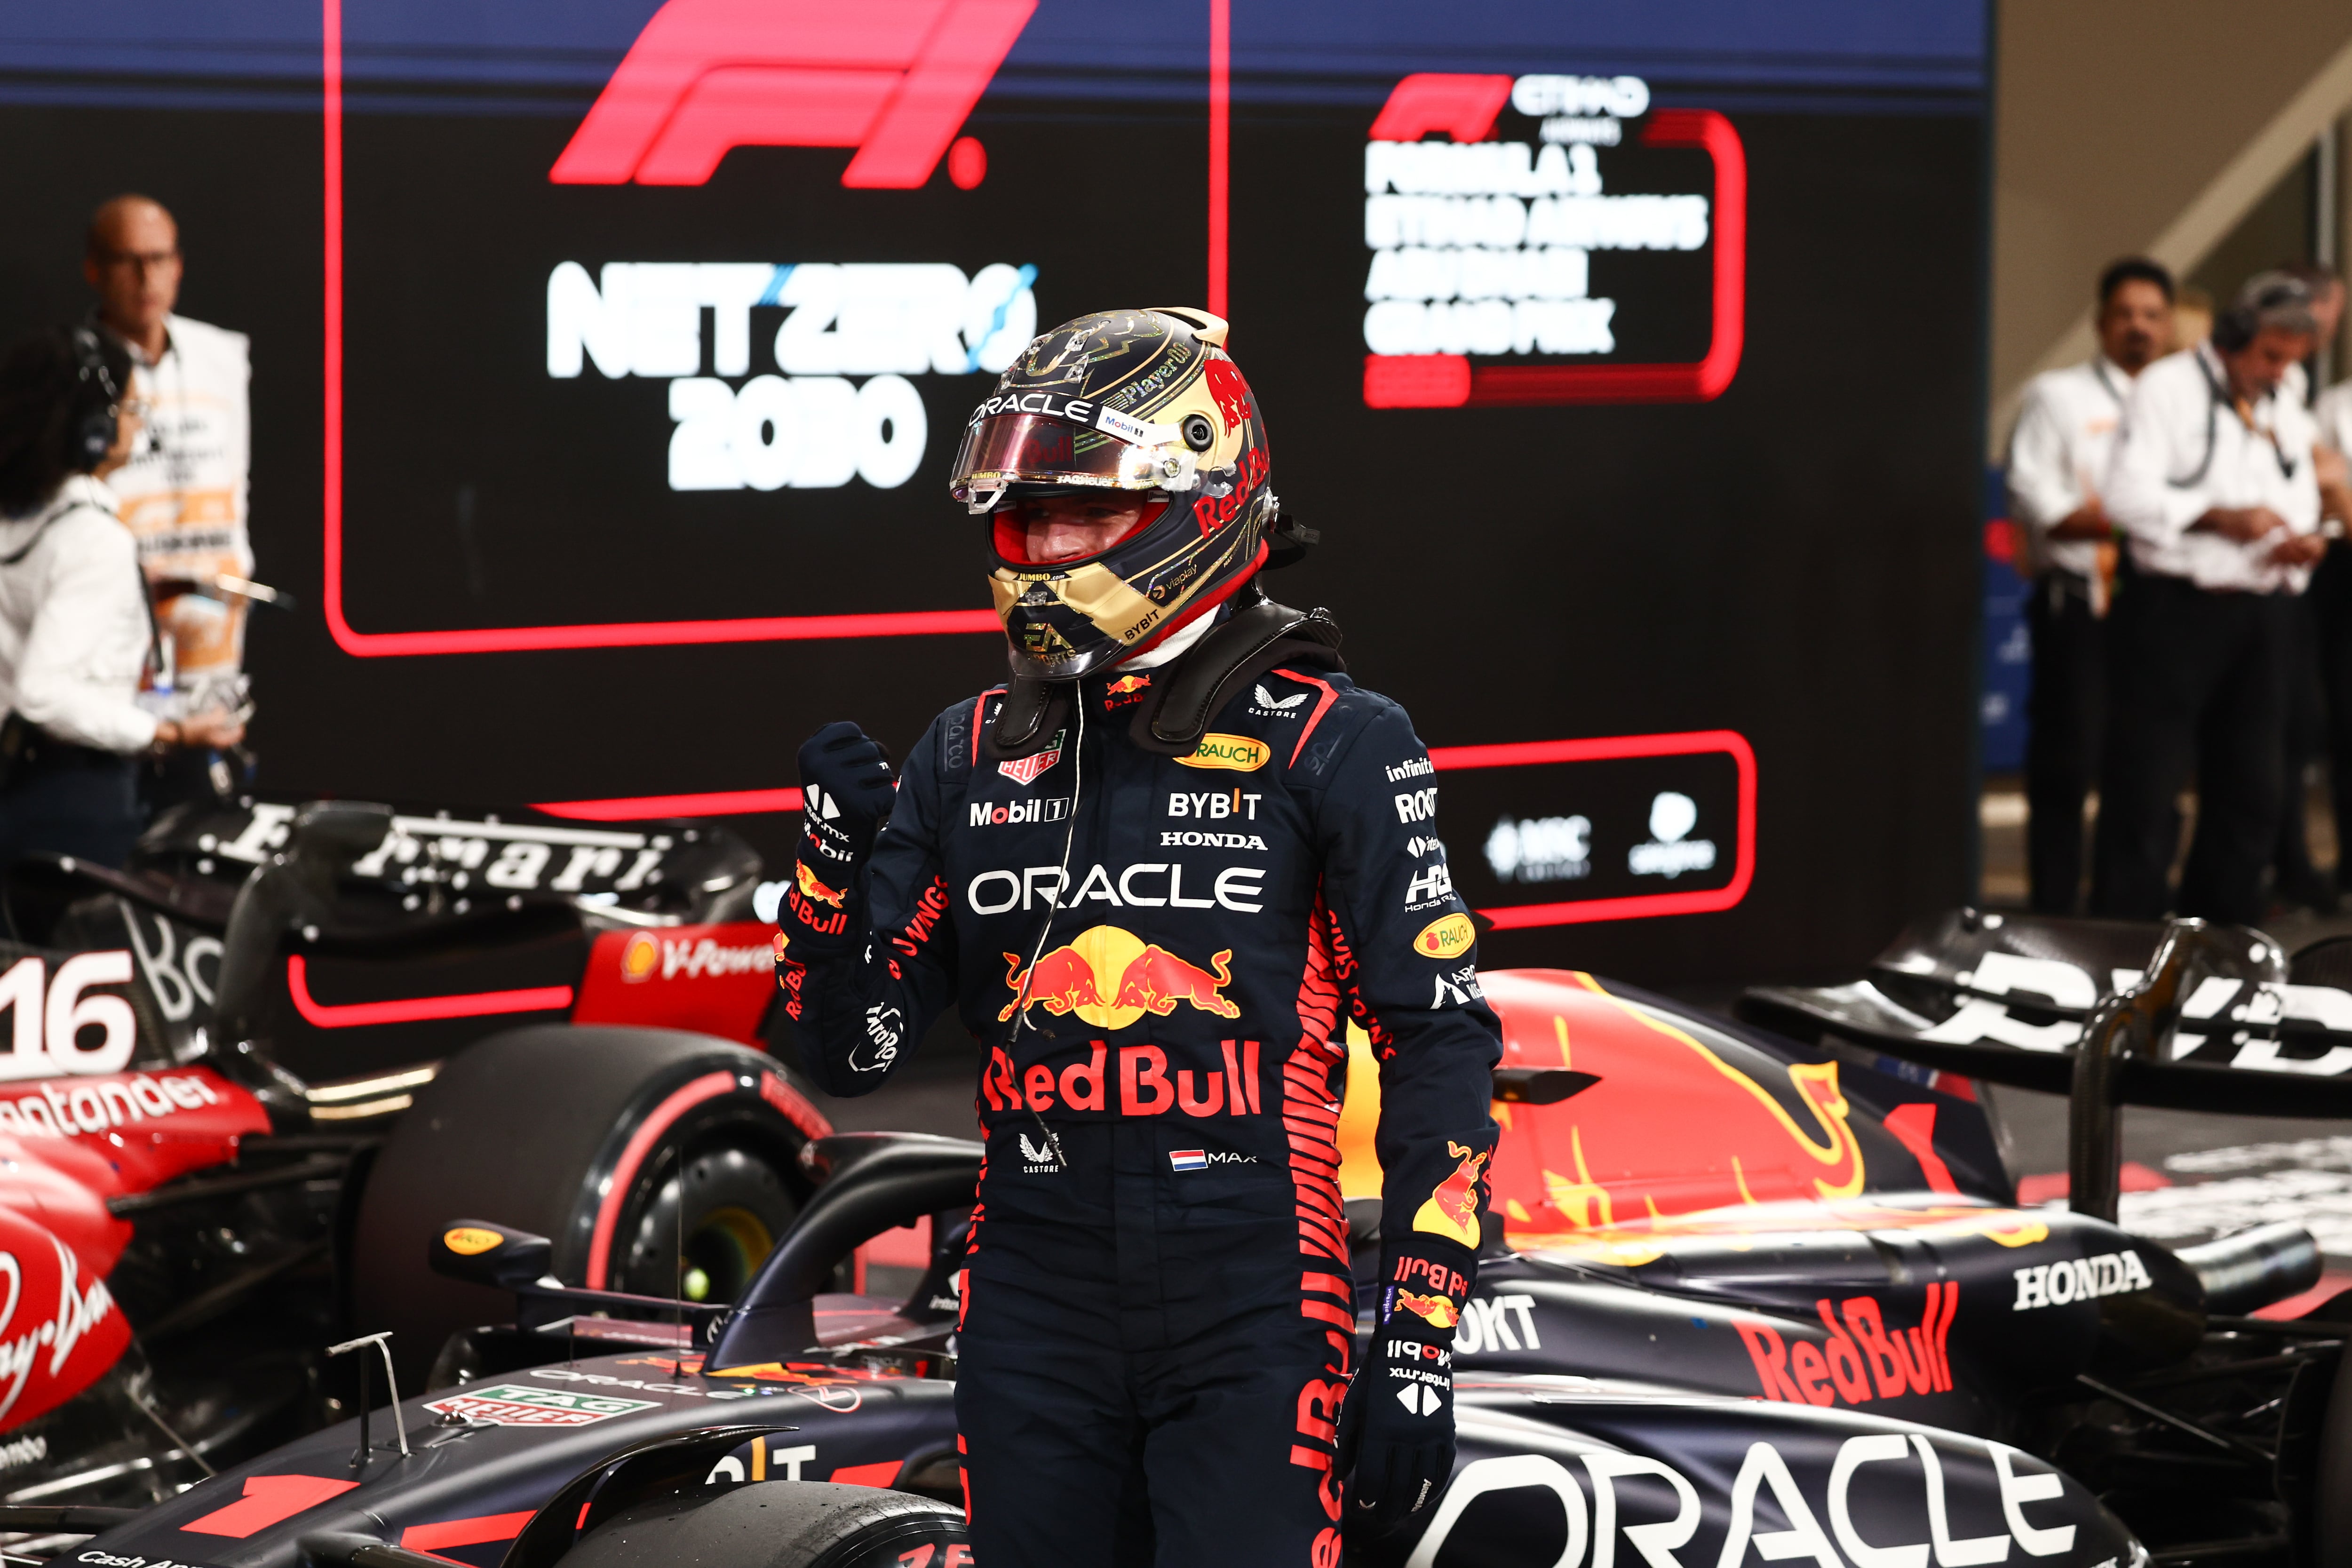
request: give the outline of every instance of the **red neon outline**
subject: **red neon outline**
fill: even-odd
[[[655,1141],[691,1107],[729,1091],[736,1083],[735,1072],[722,1068],[691,1080],[664,1100],[629,1138],[610,1178],[595,1220],[586,1273],[586,1286],[591,1289],[605,1289],[612,1240],[622,1204],[625,1201],[638,1168]]]
[[[572,820],[604,822],[646,821],[672,817],[797,812],[802,806],[802,792],[795,787],[533,804],[531,809],[549,816]]]
[[[1642,140],[1647,147],[1703,147],[1715,163],[1713,325],[1709,350],[1695,363],[1523,366],[1490,364],[1473,365],[1468,405],[1663,401],[1710,401],[1722,394],[1735,376],[1744,348],[1745,256],[1748,177],[1744,146],[1727,117],[1707,110],[1660,110],[1652,115]]]
[[[1717,730],[1691,732],[1431,748],[1429,757],[1437,772],[1628,758],[1723,752],[1733,757],[1738,770],[1738,857],[1731,880],[1721,889],[1485,909],[1476,911],[1499,930],[1718,911],[1738,905],[1752,882],[1755,861],[1757,763],[1750,743],[1736,731]]]
[[[1471,364],[1465,355],[1366,356],[1365,406],[1370,407],[1481,406],[1713,400],[1729,386],[1744,352],[1747,167],[1743,144],[1727,118],[1715,110],[1663,109],[1653,115],[1642,136],[1644,146],[1697,146],[1708,152],[1715,165],[1713,315],[1709,350],[1701,361],[1685,363],[1561,365]],[[1386,371],[1381,396],[1374,400],[1373,381],[1376,371]],[[1400,380],[1414,384],[1402,398],[1392,389]],[[1466,371],[1467,392],[1456,397],[1455,390]],[[1401,367],[1417,361],[1411,374]]]
[[[324,128],[324,452],[323,456],[324,616],[331,637],[342,652],[352,657],[372,658],[882,637],[995,633],[1002,629],[992,611],[941,610],[845,615],[376,633],[359,631],[349,623],[343,605],[343,526],[344,205],[341,0],[322,0],[322,94]]]
[[[1207,253],[1206,310],[1222,318],[1228,316],[1228,274],[1229,254],[1231,26],[1230,0],[1210,0]]]
[[[299,1014],[314,1027],[335,1028],[457,1018],[523,1012],[565,1010],[572,1005],[574,988],[565,985],[344,1005],[322,1004],[314,999],[307,985],[307,966],[302,954],[289,955],[287,964],[288,988]]]

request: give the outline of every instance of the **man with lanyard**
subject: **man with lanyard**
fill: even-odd
[[[2251,925],[2265,916],[2263,878],[2275,845],[2291,605],[2325,549],[2313,459],[2315,424],[2299,403],[2278,393],[2287,369],[2309,353],[2315,331],[2307,289],[2289,279],[2252,289],[2218,319],[2209,342],[2151,365],[2134,384],[2106,485],[2107,510],[2127,536],[2136,573],[2116,605],[2110,651],[2112,704],[2095,852],[2093,913],[2143,921],[2178,913]],[[2177,900],[2167,888],[2179,827],[2176,797],[2193,769],[2200,795],[2196,834]]]
[[[2034,576],[2027,608],[2033,652],[2025,776],[2029,810],[2028,862],[2031,907],[2039,913],[2077,913],[2083,879],[2084,805],[2096,772],[2105,692],[2105,625],[2115,565],[2114,527],[2100,496],[2114,439],[2134,377],[2169,348],[2175,283],[2162,266],[2136,257],[2109,265],[2098,281],[2098,355],[2081,364],[2045,373],[2028,384],[2006,464],[2011,518],[2019,528]]]
[[[1338,1568],[1344,1521],[1380,1531],[1433,1505],[1453,1464],[1452,1344],[1483,1239],[1499,1028],[1476,984],[1474,931],[1433,834],[1433,770],[1402,709],[1348,679],[1330,618],[1265,601],[1255,573],[1301,553],[1313,536],[1279,520],[1260,409],[1206,312],[1166,308],[1083,316],[1034,341],[974,413],[951,470],[951,490],[987,531],[994,600],[1010,641],[1012,679],[946,710],[893,776],[879,747],[849,722],[825,727],[800,751],[805,826],[777,939],[779,984],[805,1061],[839,1095],[877,1089],[948,1006],[984,1048],[978,1109],[988,1139],[961,1288],[957,1402],[976,1559],[1001,1568],[1106,1563]],[[1358,1297],[1335,1142],[1352,1025],[1380,1064],[1381,1263],[1363,1292],[1374,1331],[1358,1364]]]
[[[175,222],[159,202],[130,194],[107,202],[91,216],[83,274],[98,296],[94,323],[130,350],[136,392],[150,410],[147,440],[110,481],[124,521],[134,535],[172,664],[170,679],[184,711],[244,710],[243,637],[253,559],[247,531],[250,373],[247,336],[173,313],[184,268]],[[146,782],[156,805],[205,792],[226,794],[242,784],[243,759],[195,750],[176,754]]]

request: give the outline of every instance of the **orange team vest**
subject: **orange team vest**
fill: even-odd
[[[240,670],[247,601],[212,587],[218,576],[251,577],[254,564],[247,530],[250,371],[247,336],[174,315],[168,318],[169,344],[162,358],[151,365],[134,353],[134,394],[148,404],[147,434],[132,459],[109,478],[124,521],[137,539],[142,566],[155,594],[158,627],[172,645],[180,686],[192,703],[204,704],[207,686],[234,678]]]

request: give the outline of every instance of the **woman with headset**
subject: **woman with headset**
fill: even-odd
[[[131,538],[104,479],[129,458],[139,433],[141,410],[126,397],[131,364],[121,346],[85,329],[57,330],[23,342],[0,360],[0,870],[27,853],[47,851],[120,867],[142,827],[134,781],[135,758],[184,745],[232,746],[243,737],[242,716],[218,711],[184,720],[160,719],[141,701],[142,688],[165,672]]]

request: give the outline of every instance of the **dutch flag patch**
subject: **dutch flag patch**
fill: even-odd
[[[1205,1170],[1208,1163],[1203,1151],[1198,1150],[1171,1151],[1169,1157],[1172,1172],[1181,1172]]]

